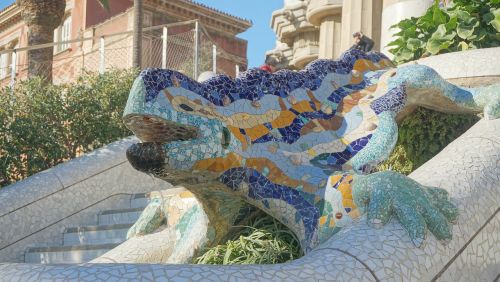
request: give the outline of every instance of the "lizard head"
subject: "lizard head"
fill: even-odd
[[[180,73],[173,71],[163,71],[156,69],[147,69],[141,73],[135,81],[131,90],[123,118],[125,124],[143,143],[135,144],[127,151],[127,155],[132,165],[137,169],[150,172],[160,168],[184,170],[192,169],[194,163],[200,160],[221,157],[226,155],[240,145],[231,136],[224,119],[215,110],[215,106],[202,97],[197,96],[195,89],[179,92],[180,85],[196,85],[193,81]]]

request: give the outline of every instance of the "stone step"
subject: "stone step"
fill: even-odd
[[[121,209],[102,211],[104,212],[99,213],[98,218],[98,225],[126,224],[134,224],[137,220],[144,209],[142,206],[138,208]]]
[[[63,246],[81,245],[104,244],[109,244],[120,243],[125,241],[128,230],[133,224],[113,224],[111,225],[100,225],[94,226],[76,227],[68,228],[64,231],[63,236]]]
[[[28,248],[25,253],[25,263],[31,263],[56,264],[79,263],[83,263],[91,261],[91,260],[100,256],[119,245],[120,244],[101,244],[97,245],[64,246],[44,247],[36,247]]]
[[[148,204],[150,200],[149,197],[149,195],[143,193],[141,194],[136,194],[132,195],[130,202],[130,208],[145,208]]]

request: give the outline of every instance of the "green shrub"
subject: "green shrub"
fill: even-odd
[[[387,45],[395,47],[389,51],[396,56],[394,59],[396,63],[402,63],[421,58],[427,56],[450,52],[461,51],[469,49],[484,48],[500,46],[500,0],[454,0],[452,5],[446,8],[440,8],[438,0],[432,7],[431,6],[423,16],[417,18],[413,17],[402,21],[392,27],[400,30],[395,36],[396,39]]]
[[[478,121],[479,117],[472,115],[466,115],[446,114],[422,108],[419,108],[410,116],[405,119],[399,126],[399,132],[398,141],[396,146],[388,160],[378,166],[378,170],[384,170],[391,169],[407,175],[429,160],[442,150],[446,146],[462,134]]]
[[[133,80],[137,73],[133,71],[115,70],[102,75],[96,74],[85,74],[73,83],[61,85],[48,84],[37,78],[31,79],[18,83],[14,89],[4,88],[0,90],[0,182],[5,185],[15,182],[77,156],[82,153],[90,151],[130,134],[121,121],[121,117]]]
[[[239,232],[230,240],[223,244],[206,250],[202,255],[194,259],[194,263],[203,264],[269,264],[282,263],[296,259],[302,255],[300,245],[294,234],[290,230],[273,218],[262,213],[262,216],[256,218],[250,225]]]

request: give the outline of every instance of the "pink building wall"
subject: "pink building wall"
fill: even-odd
[[[110,0],[110,12],[101,7],[97,0],[67,0],[67,13],[71,13],[71,39],[99,36],[130,30],[133,19],[132,14],[133,0]],[[99,38],[89,42],[79,42],[71,43],[69,48],[61,52],[54,54],[54,62],[53,67],[54,81],[77,77],[86,66],[82,59],[82,53],[97,50],[99,46]],[[219,33],[212,30],[210,35],[218,47],[223,49],[228,53],[240,58],[238,63],[227,58],[219,57],[217,61],[218,69],[231,76],[235,76],[235,64],[240,65],[240,69],[246,69],[247,42],[234,36]],[[2,46],[10,48],[14,47],[6,44],[13,40],[17,42],[15,47],[27,47],[27,26],[21,21],[18,7],[7,8],[0,12],[0,51]],[[145,10],[153,16],[151,25],[156,25],[179,21],[187,19],[177,19],[162,14],[164,7],[155,8],[154,0],[145,4]],[[26,76],[27,60],[27,52],[19,51],[17,55],[17,78],[22,79]],[[5,78],[0,80],[0,85],[5,86],[10,82],[10,74]],[[123,62],[123,67],[128,67],[131,59],[117,58]],[[181,31],[184,27],[179,27],[177,32]],[[175,28],[171,31],[175,33]]]

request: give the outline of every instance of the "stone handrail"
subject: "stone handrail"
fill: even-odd
[[[130,199],[130,195],[134,193],[142,193],[169,188],[169,184],[134,170],[126,159],[125,150],[138,140],[134,137],[124,139],[108,145],[103,148],[39,173],[0,190],[0,262],[19,262],[24,261],[24,252],[27,247],[39,244],[59,244],[61,231],[66,227],[73,226],[95,224],[95,215],[98,211],[118,207]]]

